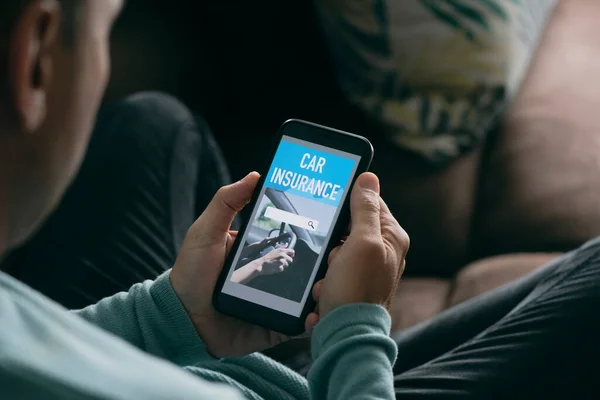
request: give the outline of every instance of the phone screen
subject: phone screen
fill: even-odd
[[[361,158],[360,156],[291,137],[283,136],[275,155],[244,234],[221,292],[297,317],[301,315],[333,231]]]

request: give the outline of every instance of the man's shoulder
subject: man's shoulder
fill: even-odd
[[[39,398],[40,393],[45,393],[45,399],[64,398],[66,394],[60,385],[47,385],[52,379],[54,362],[60,355],[60,346],[55,346],[55,331],[66,328],[63,318],[72,318],[66,310],[26,285],[5,273],[0,272],[0,326],[4,328],[0,330],[0,384],[3,388],[2,392],[10,398],[19,398],[28,399]]]
[[[49,323],[65,318],[77,320],[78,319],[70,314],[67,309],[21,282],[5,273],[0,272],[0,320],[9,319],[14,319],[16,322],[24,318],[38,318]],[[15,327],[15,325],[8,325]]]
[[[105,399],[128,398],[163,399],[166,392],[183,399],[224,398],[239,399],[239,392],[199,380],[168,363],[150,356],[118,338],[87,322],[73,313],[13,278],[0,272],[0,385],[5,398],[34,399]]]

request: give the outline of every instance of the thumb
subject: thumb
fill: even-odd
[[[371,173],[362,173],[358,178],[352,190],[350,204],[352,226],[349,239],[353,236],[366,237],[381,237],[380,218],[380,213],[381,209],[379,192],[380,188],[377,176]]]
[[[252,194],[258,182],[260,175],[256,172],[252,172],[241,180],[237,182],[219,189],[203,213],[193,225],[191,230],[196,230],[201,229],[205,232],[220,234],[229,232],[232,223],[237,213],[251,200]]]

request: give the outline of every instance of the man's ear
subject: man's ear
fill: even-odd
[[[57,0],[34,0],[22,11],[12,31],[8,56],[9,100],[16,115],[16,122],[21,132],[30,133],[35,131],[44,123],[47,107],[47,93],[52,82],[54,55],[52,50],[56,47],[60,25],[61,9]]]

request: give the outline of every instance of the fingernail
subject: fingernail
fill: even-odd
[[[256,174],[258,173],[254,171],[252,172],[251,172],[245,176],[245,177],[240,180],[240,182],[244,182],[248,180],[252,175]]]
[[[375,193],[379,193],[380,188],[379,181],[376,175],[371,173],[363,173],[359,178],[359,179],[358,183],[361,188],[371,190],[377,192]]]

